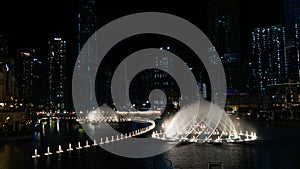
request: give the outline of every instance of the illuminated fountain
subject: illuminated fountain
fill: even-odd
[[[69,143],[69,149],[68,147],[67,151],[73,151],[73,149],[71,143]]]
[[[82,149],[81,144],[82,143],[78,142],[78,146],[75,148],[78,150]]]
[[[50,147],[47,147],[47,152],[45,154],[46,156],[51,155],[53,154],[50,152]]]
[[[93,125],[97,125],[102,122],[119,122],[119,115],[115,112],[109,107],[105,104],[93,110],[88,111],[85,113],[80,113],[77,118],[77,121],[82,124],[83,123],[90,123]],[[81,114],[83,115],[80,115]]]
[[[252,141],[257,139],[256,133],[251,131],[250,135],[247,130],[244,134],[241,130],[239,134],[235,128],[234,124],[228,114],[216,105],[210,103],[206,101],[201,101],[200,108],[197,114],[189,113],[197,103],[192,104],[189,106],[180,110],[169,122],[165,122],[162,126],[164,130],[159,132],[155,131],[152,133],[152,137],[163,140],[172,141],[186,142],[209,143],[226,143],[247,142]],[[215,118],[217,115],[216,113],[223,113],[218,115],[220,118]]]
[[[96,140],[93,140],[93,142],[92,146],[97,146]]]
[[[59,147],[57,151],[55,152],[58,154],[62,153],[63,151],[61,147],[61,145],[59,145]]]
[[[109,143],[110,141],[109,142],[108,137],[106,137],[106,139],[104,143]]]
[[[100,145],[104,144],[102,137],[101,136]]]
[[[116,141],[114,140],[114,136],[111,136],[111,142],[112,142]]]
[[[86,140],[86,146],[85,144],[84,148],[89,148],[90,146],[88,142],[88,140]]]
[[[40,157],[40,156],[37,151],[37,149],[35,149],[34,154],[33,156],[32,154],[32,158],[36,158]]]

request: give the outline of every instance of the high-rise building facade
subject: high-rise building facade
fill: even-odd
[[[9,56],[8,42],[7,39],[4,34],[0,34],[0,59],[1,61],[6,60]]]
[[[7,38],[2,34],[0,34],[0,100],[2,103],[5,102],[14,102],[16,98],[15,91],[15,85],[14,68],[14,64],[13,59],[9,57],[9,51]]]
[[[207,34],[214,46],[208,49],[211,54],[212,49],[216,50],[222,62],[224,69],[226,77],[227,87],[227,94],[231,94],[235,92],[238,92],[240,88],[237,76],[239,72],[239,67],[241,62],[240,49],[240,44],[239,15],[239,7],[238,9],[239,2],[236,0],[224,0],[220,1],[216,0],[213,0],[206,3],[206,8],[209,9],[206,13],[208,21],[207,22]]]
[[[294,41],[295,33],[294,35],[295,29],[295,24],[299,24],[300,18],[300,1],[298,0],[285,0],[283,1],[284,13],[284,20],[286,31],[286,46],[292,46],[294,45]]]
[[[92,35],[96,32],[97,28],[96,10],[94,9],[96,8],[95,4],[95,0],[78,0],[78,11],[77,18],[78,22],[77,23],[78,25],[77,30],[78,28],[77,40],[78,46],[77,44],[78,53],[79,53],[83,46],[90,37]]]
[[[294,83],[299,82],[300,78],[300,60],[299,53],[300,49],[299,42],[300,31],[299,33],[300,19],[300,1],[296,0],[286,0],[282,2],[284,3],[284,7],[283,5],[284,14],[284,22],[286,30],[286,46],[288,67],[287,68],[288,76],[288,80],[290,83]]]
[[[81,59],[77,59],[77,67],[73,68],[78,70],[78,76],[80,76],[84,78],[84,82],[86,82],[89,87],[87,95],[89,97],[85,98],[91,102],[93,96],[95,92],[94,88],[94,84],[91,78],[92,71],[95,71],[96,68],[91,66],[94,61],[92,58],[96,58],[90,55],[94,54],[97,49],[94,45],[95,41],[92,46],[92,44],[90,43],[86,43],[89,38],[96,32],[97,26],[96,11],[95,0],[79,0],[78,3],[78,9],[77,20],[78,18],[77,27],[78,30],[77,35],[77,49],[78,55],[80,52],[80,54],[85,57],[81,57]],[[91,108],[91,105],[82,105],[82,109],[86,110]],[[84,44],[86,46],[83,51],[83,49]]]
[[[252,92],[256,92],[260,95],[265,97],[267,85],[283,83],[287,82],[287,65],[285,45],[285,27],[278,25],[274,26],[261,28],[257,28],[251,31],[251,52],[249,60],[249,66],[251,67],[252,85],[251,83]]]
[[[287,58],[287,78],[289,83],[295,83],[300,82],[300,27],[299,29],[300,23],[300,19],[299,22],[294,25],[293,38],[293,45],[289,46],[286,46]]]
[[[47,106],[48,94],[47,96],[48,88],[48,70],[47,65],[48,65],[46,60],[43,60],[47,58],[43,56],[45,55],[39,55],[38,53],[35,55],[37,56],[32,58],[33,70],[33,82],[32,91],[33,89],[32,96],[32,101],[34,108],[36,111],[45,110],[46,107],[44,106]]]
[[[16,66],[15,67],[16,71],[17,83],[17,92],[18,98],[21,103],[24,103],[30,105],[32,104],[33,86],[34,63],[34,58],[36,57],[36,53],[35,49],[31,48],[23,48],[17,50]]]
[[[49,72],[49,107],[50,111],[59,113],[63,112],[66,108],[66,98],[67,100],[66,93],[66,67],[65,69],[66,63],[66,41],[61,38],[53,38],[48,41],[49,53],[48,52]]]
[[[299,79],[298,83],[300,80],[300,17],[299,20],[298,19],[295,25],[294,34],[295,40],[294,38],[295,50],[297,52],[295,52],[297,60],[298,65],[297,70],[298,76],[297,76]]]
[[[224,68],[226,76],[228,93],[229,94],[233,92],[239,88],[237,85],[238,85],[238,81],[237,76],[238,70],[240,63],[240,58],[238,42],[239,33],[236,27],[234,28],[232,17],[232,16],[228,14],[229,15],[223,15],[219,17],[216,19],[215,28],[216,34],[215,41],[215,45],[216,47]]]
[[[18,102],[25,106],[24,107],[32,109],[37,107],[46,96],[45,88],[46,84],[41,83],[40,79],[42,79],[42,64],[38,57],[36,50],[32,48],[20,48],[22,49],[17,49],[17,53],[15,61],[14,66],[8,67],[5,69],[12,69],[12,73],[16,78],[12,77],[12,81],[16,82],[14,87],[12,87],[11,91]]]

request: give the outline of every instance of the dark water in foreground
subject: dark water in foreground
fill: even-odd
[[[60,120],[60,122],[53,121],[44,124],[44,129],[40,132],[35,133],[34,137],[26,140],[10,142],[0,142],[0,169],[37,169],[58,168],[65,169],[69,168],[76,169],[108,169],[112,168],[133,169],[143,169],[174,168],[178,169],[195,168],[207,168],[207,162],[223,162],[224,168],[233,169],[295,169],[300,168],[300,124],[287,123],[267,125],[263,123],[249,124],[256,131],[259,138],[257,142],[249,144],[224,144],[220,145],[204,144],[193,144],[178,146],[163,154],[152,157],[140,159],[132,159],[118,156],[110,153],[98,147],[92,147],[88,149],[77,150],[70,153],[66,152],[59,155],[55,154],[47,157],[43,156],[37,159],[31,159],[35,147],[42,149],[40,153],[44,153],[47,146],[51,147],[53,153],[57,148],[59,143],[65,149],[70,141],[74,147],[78,140],[84,142],[87,138],[85,134],[74,121],[64,121]]]

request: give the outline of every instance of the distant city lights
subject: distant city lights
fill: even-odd
[[[26,56],[30,56],[31,54],[28,52],[23,52],[22,54]]]
[[[158,49],[162,50],[166,49],[164,50],[170,50],[170,47],[168,45],[167,47],[163,48],[165,47],[161,47]]]

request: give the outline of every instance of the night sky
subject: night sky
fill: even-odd
[[[21,47],[34,46],[41,47],[43,43],[47,43],[48,37],[61,35],[68,40],[73,40],[76,35],[76,8],[77,6],[74,0],[46,0],[42,1],[32,0],[26,1],[1,1],[0,4],[0,32],[5,32],[9,37],[9,43],[12,48],[17,48]],[[135,7],[130,8],[126,8],[119,4],[118,7],[103,5],[101,1],[97,1],[97,13],[100,26],[112,20],[124,15],[137,12],[150,11],[156,11],[172,13],[187,19],[192,22],[198,24],[203,30],[203,25],[201,25],[204,15],[202,15],[203,11],[202,5],[190,4],[180,4],[175,2],[168,4],[150,4],[150,2],[146,2],[143,4],[136,4]],[[269,25],[280,24],[282,23],[281,0],[249,0],[248,3],[246,1],[239,5],[240,7],[240,11],[239,15],[243,18],[243,24],[249,28]],[[205,6],[206,1],[202,0],[201,3]]]

